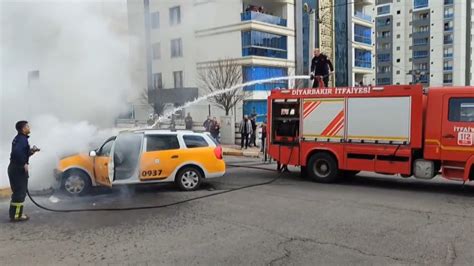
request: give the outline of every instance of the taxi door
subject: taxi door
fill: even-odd
[[[441,155],[441,160],[446,161],[464,163],[470,158],[474,152],[474,98],[472,94],[468,95],[451,95],[444,95],[443,120],[442,131],[440,143],[442,148]]]
[[[145,149],[142,155],[140,164],[139,177],[141,181],[154,180],[159,180],[168,178],[180,164],[181,160],[180,155],[180,145],[176,134],[156,134],[152,135],[146,135],[145,140]]]
[[[107,140],[98,150],[94,159],[94,171],[95,181],[100,184],[106,186],[112,186],[108,176],[108,169],[109,159],[111,151],[115,138],[115,137]]]
[[[136,183],[138,181],[138,173],[140,158],[142,151],[143,133],[125,132],[118,135],[112,146],[111,156],[109,156],[108,171],[109,182],[113,184],[117,183],[122,184]]]

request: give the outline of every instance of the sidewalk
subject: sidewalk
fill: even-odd
[[[231,156],[235,156],[252,157],[257,158],[261,155],[259,147],[253,147],[246,149],[241,149],[241,147],[237,145],[222,145],[224,155]]]

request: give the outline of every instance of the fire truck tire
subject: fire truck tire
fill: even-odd
[[[316,153],[310,157],[307,167],[307,176],[316,182],[323,183],[331,183],[336,182],[339,178],[340,170],[339,172],[337,160],[331,155],[327,153]]]

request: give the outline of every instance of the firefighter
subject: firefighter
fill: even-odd
[[[314,57],[312,58],[311,65],[311,77],[318,77],[318,76],[322,78],[324,83],[324,87],[328,87],[329,79],[329,74],[335,73],[334,72],[334,70],[333,65],[329,58],[324,54],[321,53],[319,48],[315,48],[317,49],[314,49]],[[317,78],[315,78],[313,84],[313,88],[315,88],[319,87],[319,82]]]
[[[27,191],[29,174],[28,170],[29,162],[29,157],[41,150],[36,147],[30,148],[28,140],[30,132],[30,128],[27,121],[18,121],[15,127],[18,133],[12,143],[12,147],[10,159],[10,163],[8,167],[8,174],[12,192],[11,201],[9,212],[10,220],[13,222],[26,221],[30,218],[23,213],[23,206]]]

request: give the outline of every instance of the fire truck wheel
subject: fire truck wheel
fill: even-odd
[[[331,183],[336,181],[339,177],[339,172],[338,165],[336,159],[332,155],[325,153],[317,153],[312,155],[308,162],[307,170],[307,174],[313,181],[323,183]]]

